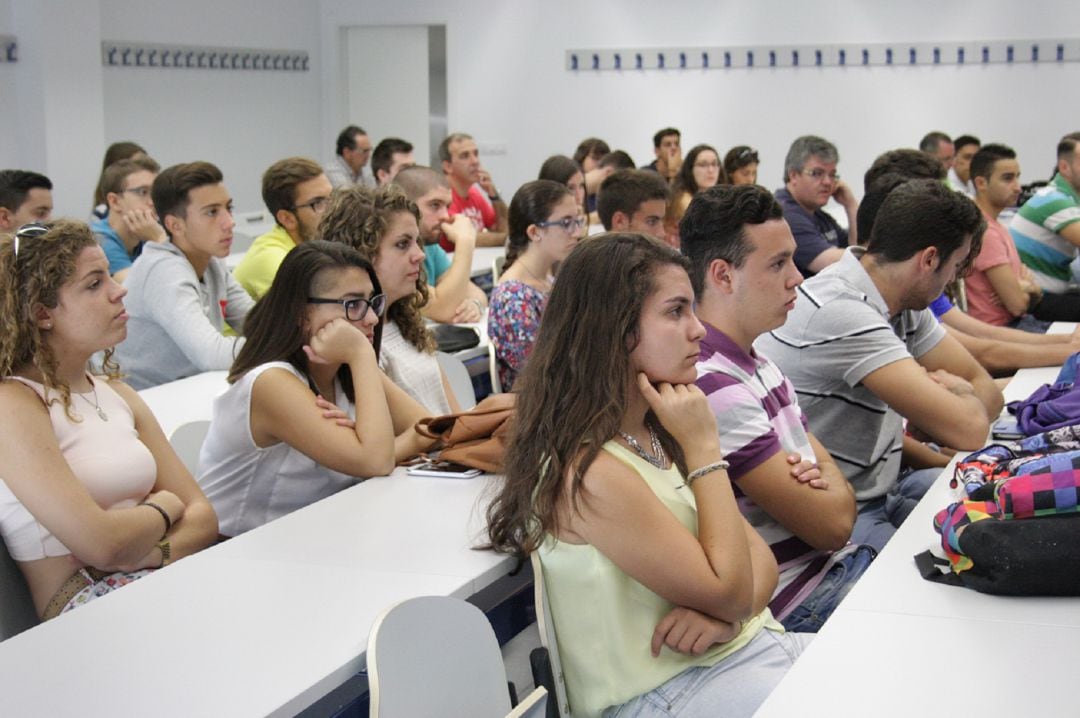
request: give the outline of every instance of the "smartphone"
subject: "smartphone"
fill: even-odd
[[[1016,417],[1010,415],[998,419],[993,425],[991,433],[994,439],[1010,440],[1021,439],[1025,436],[1019,429]]]
[[[446,478],[472,478],[483,474],[481,470],[457,463],[443,460],[435,460],[422,463],[415,466],[408,467],[407,474],[415,476]]]

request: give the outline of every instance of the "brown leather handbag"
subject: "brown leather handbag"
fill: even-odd
[[[440,440],[442,448],[438,458],[459,463],[491,473],[500,473],[502,470],[510,424],[514,411],[516,395],[512,393],[501,393],[488,396],[469,411],[441,416],[424,418],[418,421],[415,428],[418,433],[429,438]]]

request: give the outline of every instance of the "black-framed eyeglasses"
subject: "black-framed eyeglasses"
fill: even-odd
[[[330,198],[325,196],[321,196],[312,199],[305,203],[296,205],[291,208],[294,212],[302,208],[308,208],[317,214],[321,214],[323,210],[327,207]]]
[[[121,190],[121,193],[132,193],[141,198],[145,199],[151,195],[151,186],[138,186],[140,187],[128,188]]]
[[[552,220],[536,223],[536,226],[540,228],[547,228],[555,226],[561,227],[565,232],[569,233],[576,229],[581,231],[585,226],[588,219],[584,216],[567,217],[557,220]]]
[[[49,228],[46,224],[38,222],[24,224],[16,232],[14,238],[14,245],[13,249],[14,257],[17,259],[20,247],[20,240],[27,239],[34,239],[42,236],[48,232]]]
[[[339,304],[344,307],[346,319],[353,322],[360,321],[365,317],[369,308],[373,311],[376,317],[382,317],[386,307],[386,296],[382,293],[369,298],[359,298],[339,299],[308,297],[307,302],[311,304]]]

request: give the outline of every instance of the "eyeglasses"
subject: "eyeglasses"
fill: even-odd
[[[382,317],[386,306],[386,296],[381,293],[368,299],[362,298],[338,299],[309,297],[306,301],[310,304],[339,304],[344,307],[346,319],[354,322],[361,321],[366,315],[369,308],[373,311],[376,317]]]
[[[44,235],[49,231],[49,227],[45,224],[37,222],[22,225],[16,232],[14,238],[14,246],[13,250],[14,256],[17,259],[20,247],[20,240],[25,239],[35,239]]]
[[[840,181],[840,174],[834,171],[830,173],[821,168],[816,168],[812,170],[802,170],[800,173],[811,178],[816,182],[820,182],[827,177],[830,181],[835,182]]]
[[[584,216],[575,217],[567,217],[557,220],[552,220],[536,223],[536,226],[540,228],[547,228],[557,226],[561,227],[565,232],[569,233],[575,230],[582,230],[585,226],[588,219]]]
[[[144,199],[150,196],[151,192],[151,186],[141,186],[139,187],[129,188],[121,190],[121,193],[132,193]]]
[[[329,201],[329,197],[321,196],[313,199],[305,203],[294,206],[291,208],[294,212],[302,208],[310,208],[314,213],[319,214],[325,209]]]
[[[711,169],[718,169],[722,165],[717,161],[708,161],[704,162],[695,162],[693,166],[694,168]]]

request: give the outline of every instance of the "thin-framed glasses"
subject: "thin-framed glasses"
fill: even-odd
[[[369,308],[373,311],[376,317],[382,317],[386,307],[386,296],[382,293],[369,298],[358,298],[338,299],[309,297],[306,301],[310,304],[339,304],[344,307],[346,319],[354,322],[361,321],[366,315]]]
[[[319,214],[326,208],[330,198],[324,196],[320,196],[302,204],[296,205],[291,208],[294,212],[302,208],[310,208],[314,213]]]
[[[48,226],[42,223],[35,222],[22,225],[16,232],[14,238],[14,257],[17,259],[20,247],[20,240],[25,239],[34,239],[42,236],[49,231]]]
[[[815,181],[819,182],[823,180],[827,177],[830,181],[836,182],[840,180],[840,174],[834,171],[830,173],[821,168],[815,168],[811,170],[801,170],[802,174],[809,177]]]
[[[588,217],[582,216],[577,217],[567,217],[557,220],[552,220],[536,223],[537,228],[547,228],[557,226],[561,227],[565,232],[569,233],[575,230],[580,230],[584,228]]]

